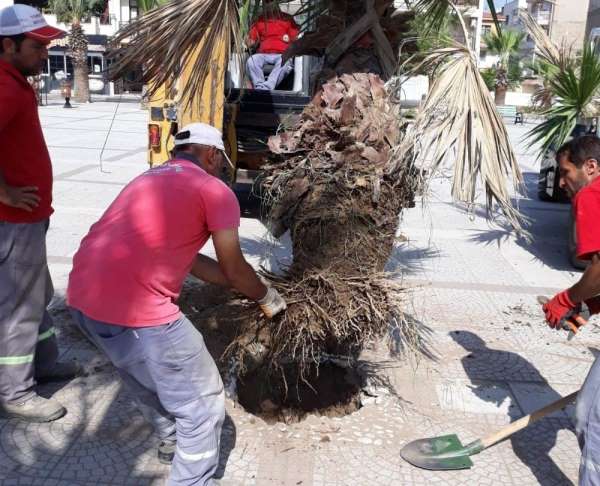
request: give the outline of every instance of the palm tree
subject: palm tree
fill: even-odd
[[[556,74],[560,72],[558,68],[550,63],[538,58],[528,66],[542,84],[534,93],[532,97],[532,104],[538,108],[544,110],[550,108],[554,98],[554,94],[551,89],[550,82]]]
[[[294,259],[287,273],[273,278],[273,283],[290,301],[288,312],[270,324],[256,314],[243,319],[237,341],[227,349],[241,361],[260,339],[269,363],[279,374],[298,364],[298,373],[283,380],[292,385],[307,379],[307,368],[318,366],[325,354],[355,357],[369,339],[380,337],[393,325],[400,340],[410,348],[419,349],[419,330],[399,313],[382,271],[392,249],[401,209],[407,205],[418,183],[414,161],[430,161],[430,173],[452,160],[454,164],[453,195],[457,200],[475,202],[478,179],[485,190],[490,215],[494,201],[513,225],[519,228],[519,213],[512,207],[509,180],[518,185],[522,178],[504,126],[480,74],[461,10],[449,0],[416,0],[409,11],[396,10],[390,1],[322,0],[302,3],[306,20],[305,34],[292,44],[284,56],[310,54],[321,55],[323,63],[314,96],[296,125],[268,140],[274,156],[265,173],[264,185],[271,202],[271,230],[280,233],[290,228]],[[198,106],[205,82],[210,82],[216,46],[241,48],[239,2],[235,0],[178,0],[148,13],[119,33],[116,40],[130,40],[115,56],[113,77],[143,63],[145,79],[157,88],[179,78],[182,68],[195,60],[188,82],[179,87],[180,105],[185,109]],[[404,77],[412,75],[405,66],[415,66],[415,59],[401,65],[400,54],[416,44],[410,23],[416,14],[423,14],[421,37],[433,37],[450,15],[459,23],[465,38],[464,44],[453,41],[418,55],[415,71],[436,73],[427,101],[412,124],[403,117],[398,105]]]
[[[495,104],[501,106],[505,104],[506,94],[510,84],[509,75],[509,63],[512,57],[519,52],[520,45],[525,36],[524,33],[508,30],[502,31],[495,31],[483,36],[483,40],[486,44],[490,52],[499,56],[499,60],[496,66],[495,97]]]
[[[89,84],[89,73],[87,61],[87,50],[88,42],[80,23],[98,11],[98,7],[104,3],[103,0],[50,0],[50,8],[60,22],[70,24],[70,30],[68,39],[69,53],[71,57],[74,71],[74,101],[83,102],[88,102],[90,99]]]
[[[554,100],[541,112],[547,119],[528,133],[532,146],[539,143],[541,148],[540,156],[553,147],[560,147],[571,135],[576,125],[590,118],[600,115],[600,59],[587,42],[581,54],[575,54],[570,47],[556,45],[528,13],[524,12],[521,16],[527,28],[538,46],[539,55],[549,74],[544,92],[539,95],[546,100]]]

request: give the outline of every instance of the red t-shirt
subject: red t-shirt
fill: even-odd
[[[573,209],[576,223],[577,243],[577,258],[590,260],[595,253],[600,253],[600,176],[590,184],[578,192],[573,200]]]
[[[38,207],[31,212],[11,207],[0,203],[0,221],[15,223],[30,223],[46,220],[52,213],[52,166],[39,119],[36,94],[26,79],[19,71],[10,64],[0,59],[0,170],[8,186],[36,186],[41,200]]]
[[[177,319],[181,313],[175,302],[196,255],[214,231],[237,228],[240,222],[240,209],[235,195],[225,184],[188,160],[177,159],[145,172],[127,185],[83,240],[74,258],[67,291],[67,303],[95,320],[130,327],[144,327],[165,324]]]
[[[292,16],[284,13],[279,13],[266,16],[261,16],[252,24],[249,34],[249,38],[253,41],[259,41],[258,53],[273,54],[280,54],[286,51],[289,46],[297,37],[299,32],[299,28]],[[283,40],[284,35],[288,35],[289,41],[287,42]]]

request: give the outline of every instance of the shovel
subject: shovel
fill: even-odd
[[[541,418],[565,407],[575,400],[578,390],[536,411],[517,420],[506,427],[487,437],[474,441],[464,446],[456,434],[416,440],[405,445],[400,453],[402,458],[416,467],[429,470],[457,470],[470,468],[474,465],[470,457],[496,444],[528,426]]]

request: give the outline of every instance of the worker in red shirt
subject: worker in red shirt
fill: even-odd
[[[35,422],[48,422],[59,418],[67,412],[59,402],[38,396],[35,391],[36,381],[71,378],[79,371],[76,365],[56,362],[58,352],[52,319],[46,309],[53,295],[53,288],[46,260],[46,232],[52,212],[52,167],[39,120],[36,95],[25,77],[40,74],[48,59],[47,46],[52,39],[62,37],[66,33],[48,25],[39,11],[29,6],[19,4],[0,9],[0,417],[13,417]]]
[[[234,288],[258,304],[269,319],[286,308],[286,303],[276,290],[263,284],[242,254],[238,234],[240,210],[235,194],[219,178],[224,160],[224,147],[221,131],[202,123],[193,123],[183,128],[175,137],[174,158],[163,165],[149,170],[128,184],[85,237],[74,257],[67,292],[67,302],[79,327],[113,362],[143,415],[152,423],[161,441],[158,452],[160,461],[173,462],[168,485],[209,485],[218,465],[220,433],[225,414],[223,385],[217,368],[203,341],[202,335],[180,311],[177,302],[185,277],[190,274],[204,281]],[[218,261],[198,253],[210,237],[213,243]]]
[[[258,45],[256,53],[250,56],[247,62],[247,68],[254,89],[261,90],[274,90],[293,69],[292,58],[282,65],[282,55],[299,34],[299,27],[291,16],[282,12],[279,8],[277,1],[273,0],[265,0],[263,6],[264,10],[262,15],[253,23],[250,29],[247,42],[248,47],[252,48]],[[264,65],[272,65],[273,69],[265,80]]]
[[[590,264],[579,281],[572,287],[559,293],[543,306],[547,322],[555,329],[560,329],[564,319],[568,318],[570,314],[579,312],[583,302],[587,305],[591,314],[600,314],[600,139],[594,136],[584,136],[575,139],[561,147],[557,153],[560,173],[560,186],[567,191],[572,200],[577,236],[577,257],[584,260],[589,260]],[[600,485],[600,359],[596,359],[577,398],[576,413],[576,431],[582,452],[579,476],[579,484],[583,486]]]

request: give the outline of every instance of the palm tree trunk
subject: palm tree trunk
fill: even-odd
[[[506,102],[506,98],[507,88],[504,86],[496,86],[495,91],[495,104],[498,106],[504,106]]]
[[[498,66],[496,76],[495,99],[495,104],[499,106],[504,106],[506,101],[506,94],[508,90],[508,77],[507,72],[503,65]]]
[[[90,101],[89,82],[89,74],[87,62],[87,49],[88,43],[82,28],[79,22],[73,22],[69,39],[69,46],[74,72],[74,93],[73,100],[78,102],[85,103]]]

